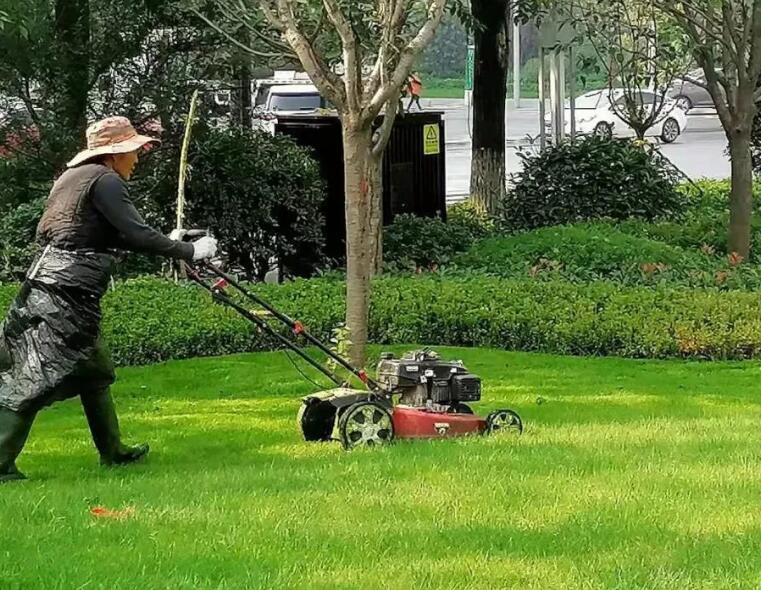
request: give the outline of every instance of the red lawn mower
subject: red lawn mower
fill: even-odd
[[[353,366],[308,332],[301,322],[291,319],[209,262],[204,262],[202,268],[218,279],[210,286],[197,270],[185,264],[186,276],[208,291],[216,301],[231,308],[278,341],[332,381],[337,387],[306,396],[298,414],[298,423],[306,441],[339,440],[345,449],[386,444],[396,439],[429,439],[501,432],[520,434],[524,430],[520,415],[509,409],[496,410],[484,418],[474,414],[466,402],[480,401],[481,395],[481,379],[467,370],[461,361],[442,361],[438,355],[429,349],[410,352],[397,359],[392,353],[383,353],[377,366],[376,378],[372,379],[366,372]],[[366,385],[366,390],[357,390],[298,346],[296,338],[300,338],[318,349]],[[228,288],[233,288],[289,328],[294,338],[290,339],[279,332],[260,315],[248,310],[229,295]]]

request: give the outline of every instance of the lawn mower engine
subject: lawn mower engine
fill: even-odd
[[[481,396],[481,381],[479,377],[468,372],[461,361],[444,362],[440,360],[438,354],[429,350],[409,352],[401,358],[395,358],[392,353],[383,353],[377,368],[377,381],[392,395],[400,395],[399,404],[415,408],[435,409],[439,412],[452,412],[471,413],[464,402],[480,401]]]
[[[437,438],[492,433],[500,430],[521,433],[523,427],[519,416],[511,410],[499,410],[484,418],[475,415],[467,403],[481,400],[481,379],[467,370],[461,361],[442,361],[436,352],[426,349],[407,353],[398,359],[391,353],[383,353],[377,367],[376,383],[381,390],[367,392],[343,388],[333,389],[306,397],[299,415],[299,424],[306,440],[340,440],[345,448],[383,444],[395,438]]]

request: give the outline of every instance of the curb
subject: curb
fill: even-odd
[[[689,128],[682,135],[717,133],[723,133],[723,129],[719,128]],[[530,141],[524,137],[519,137],[515,138],[506,138],[506,146],[518,146],[533,145]],[[472,140],[468,139],[469,140],[460,140],[446,141],[445,146],[459,146],[470,145]],[[537,138],[534,143],[538,145],[539,139]]]

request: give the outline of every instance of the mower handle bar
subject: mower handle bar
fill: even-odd
[[[337,375],[313,359],[292,342],[276,331],[264,320],[256,316],[224,294],[221,290],[206,284],[201,278],[193,267],[186,263],[185,264],[187,275],[194,281],[210,293],[213,299],[232,308],[259,328],[275,338],[314,367],[321,372],[338,386],[343,386],[344,384]]]
[[[267,301],[246,289],[232,277],[208,261],[202,261],[201,266],[215,275],[240,292],[247,298],[263,308],[284,324],[296,335],[302,335],[306,340],[355,376],[373,392],[380,392],[384,389],[363,370],[358,369],[328,347],[306,330],[302,323],[291,318],[278,310]],[[212,294],[215,299],[233,308],[256,325],[276,338],[328,377],[339,386],[344,385],[337,376],[310,357],[292,342],[277,332],[265,321],[255,316],[223,294],[218,289],[209,286],[201,280],[196,270],[189,263],[184,263],[188,270],[188,275]]]

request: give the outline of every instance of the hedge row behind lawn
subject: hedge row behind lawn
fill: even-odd
[[[722,293],[681,289],[623,287],[603,281],[586,285],[479,277],[445,278],[426,276],[422,277],[387,277],[375,281],[372,302],[370,336],[373,343],[421,343],[435,345],[487,346],[506,349],[580,355],[612,355],[645,358],[683,357],[709,359],[761,358],[761,297],[752,293],[732,292]],[[213,302],[193,285],[178,286],[158,279],[139,279],[121,283],[104,298],[104,332],[118,365],[143,364],[175,358],[214,355],[275,348],[272,342],[261,337],[249,323]],[[324,278],[299,281],[283,285],[259,285],[255,289],[284,311],[302,320],[315,335],[326,339],[343,318],[343,282]],[[0,308],[4,312],[15,291],[15,286],[0,286]]]

